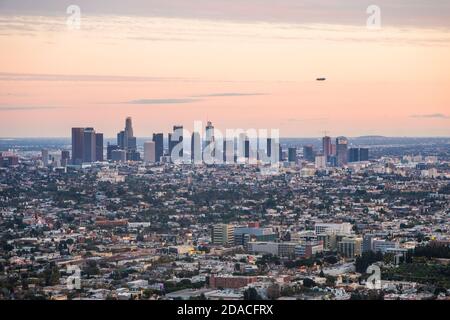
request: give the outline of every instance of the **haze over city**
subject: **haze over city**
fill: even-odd
[[[368,2],[347,1],[345,6],[322,1],[257,1],[211,1],[76,1],[81,10],[80,30],[68,28],[66,9],[72,1],[0,1],[0,114],[1,120],[0,137],[69,137],[71,127],[95,126],[108,137],[114,137],[126,116],[133,116],[136,136],[149,136],[154,132],[168,132],[175,123],[191,128],[195,120],[212,120],[217,128],[279,128],[281,137],[320,137],[326,129],[332,135],[358,136],[365,135],[408,136],[450,136],[450,61],[449,4],[439,1],[397,1],[395,5],[388,1],[377,1],[381,11],[381,29],[373,30],[366,27]],[[326,81],[316,82],[317,77],[325,77]]]

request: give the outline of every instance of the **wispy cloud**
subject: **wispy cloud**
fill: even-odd
[[[267,95],[267,93],[246,93],[232,92],[228,92],[226,93],[217,93],[205,94],[190,96],[195,98],[200,97],[232,97],[251,96],[256,96]]]
[[[191,77],[170,77],[148,76],[121,76],[117,75],[75,74],[42,74],[20,73],[16,73],[0,72],[0,81],[55,81],[62,82],[60,81],[71,82],[169,82],[192,83],[258,83],[262,82],[266,83],[271,82],[290,82],[292,81],[280,80],[267,81],[263,80],[240,80],[218,79],[206,79]],[[215,96],[230,95],[239,95],[239,93],[230,93],[220,94],[220,93]],[[198,96],[190,96],[195,97],[209,96],[207,95],[202,95]],[[256,94],[246,94],[249,95],[258,95]]]
[[[118,0],[77,0],[76,4],[85,12],[103,15],[135,15],[147,17],[158,16],[162,17],[246,21],[282,22],[293,23],[303,22],[308,23],[352,24],[359,25],[365,22],[367,16],[366,11],[369,2],[358,0],[335,1],[323,0],[255,0],[233,1],[231,6],[229,0],[197,0],[193,1],[181,0],[130,0],[126,1]],[[382,10],[384,24],[400,25],[449,26],[449,20],[450,6],[448,1],[440,0],[436,1],[424,0],[377,0],[376,3]],[[0,5],[3,13],[11,14],[52,15],[65,16],[65,10],[72,1],[68,0],[42,0],[38,1],[22,0],[1,0]]]
[[[137,76],[123,76],[101,75],[84,75],[62,74],[31,74],[9,73],[0,72],[0,80],[13,81],[122,81],[126,82],[130,81],[135,82],[144,81],[142,82],[151,81],[158,81],[193,80],[188,78],[166,77],[159,77]]]
[[[433,113],[435,114],[431,114],[413,115],[410,117],[414,118],[431,119],[450,119],[450,116],[445,115],[441,113]]]
[[[319,117],[317,118],[289,118],[284,120],[284,122],[290,122],[294,123],[299,122],[316,121],[324,121],[329,119],[325,117]]]
[[[165,36],[159,37],[153,37],[135,36],[127,37],[127,39],[133,40],[144,41],[149,41],[153,42],[160,41],[180,41],[184,42],[191,41],[195,41],[195,39],[191,39],[178,37],[163,37]]]
[[[32,95],[28,93],[16,93],[6,92],[4,93],[0,93],[0,96],[13,97],[28,97]]]
[[[201,101],[200,99],[182,98],[169,98],[165,99],[142,99],[132,100],[124,103],[129,104],[133,104],[152,105],[175,104],[185,104],[194,102]]]
[[[212,93],[208,94],[192,95],[186,98],[175,98],[153,99],[138,99],[125,102],[127,104],[133,104],[152,105],[175,104],[185,104],[202,101],[206,99],[198,99],[201,98],[226,97],[236,97],[255,96],[268,95],[265,93],[255,93],[233,92],[227,92],[223,93]]]
[[[32,111],[36,110],[53,109],[58,109],[63,107],[53,106],[24,106],[20,105],[16,106],[12,105],[0,105],[0,112],[3,111]]]

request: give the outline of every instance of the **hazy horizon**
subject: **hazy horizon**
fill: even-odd
[[[408,139],[450,139],[450,136],[393,136],[371,135],[363,135],[359,136],[345,136],[349,139],[372,138],[379,139],[399,139],[403,138]],[[71,139],[71,135],[67,136],[34,136],[28,137],[24,136],[6,137],[0,137],[0,140],[8,140],[31,139]],[[280,136],[280,139],[322,139],[324,136]],[[136,139],[152,139],[152,136],[136,135]],[[115,140],[118,138],[115,136],[104,136],[104,140]],[[167,139],[167,135],[172,132],[168,131],[166,132],[154,132],[157,133],[162,133],[165,135],[164,138]],[[333,138],[335,138],[341,135],[327,135]],[[99,133],[103,133],[101,131],[95,130]]]

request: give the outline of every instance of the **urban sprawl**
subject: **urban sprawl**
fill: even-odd
[[[0,299],[64,299],[227,300],[265,300],[269,299],[336,300],[384,299],[389,300],[450,300],[450,144],[421,144],[406,149],[398,144],[381,147],[375,144],[359,145],[344,137],[323,137],[317,145],[296,145],[268,137],[255,142],[244,133],[230,139],[216,140],[213,123],[208,122],[203,135],[195,131],[190,137],[182,137],[182,126],[174,126],[171,134],[155,133],[152,138],[140,145],[133,131],[132,118],[126,118],[124,130],[118,133],[117,142],[104,144],[104,137],[93,128],[72,128],[72,146],[31,150],[18,147],[0,152]],[[204,161],[205,151],[213,158],[212,162]],[[174,154],[185,160],[178,163]]]

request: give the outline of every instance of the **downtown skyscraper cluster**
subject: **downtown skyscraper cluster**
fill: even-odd
[[[138,150],[137,141],[133,128],[131,116],[125,119],[125,128],[117,134],[117,144],[107,144],[106,160],[115,162],[138,161],[143,161],[147,163],[174,163],[176,158],[196,164],[204,163],[206,159],[212,158],[214,163],[235,163],[240,162],[249,163],[253,160],[258,161],[262,160],[263,153],[269,158],[276,154],[273,151],[278,149],[276,162],[282,162],[286,161],[290,164],[300,164],[300,159],[305,163],[314,163],[316,168],[321,169],[328,167],[342,167],[352,162],[369,161],[369,148],[349,148],[349,140],[342,136],[337,137],[334,144],[331,137],[327,136],[322,138],[322,152],[316,152],[313,145],[303,145],[303,157],[299,158],[296,147],[289,147],[287,153],[283,152],[281,145],[272,138],[263,139],[251,138],[244,131],[233,137],[227,137],[220,140],[215,137],[215,129],[211,121],[206,124],[204,135],[196,131],[191,134],[190,141],[184,141],[187,137],[182,125],[174,125],[173,130],[167,137],[167,147],[165,151],[164,133],[154,133],[152,139],[143,143],[143,158]],[[94,128],[88,127],[86,128],[72,128],[72,164],[77,165],[99,161],[103,161],[103,134],[95,132]]]
[[[72,164],[77,165],[84,163],[99,161],[103,161],[103,133],[98,133],[91,127],[86,128],[72,128]]]

